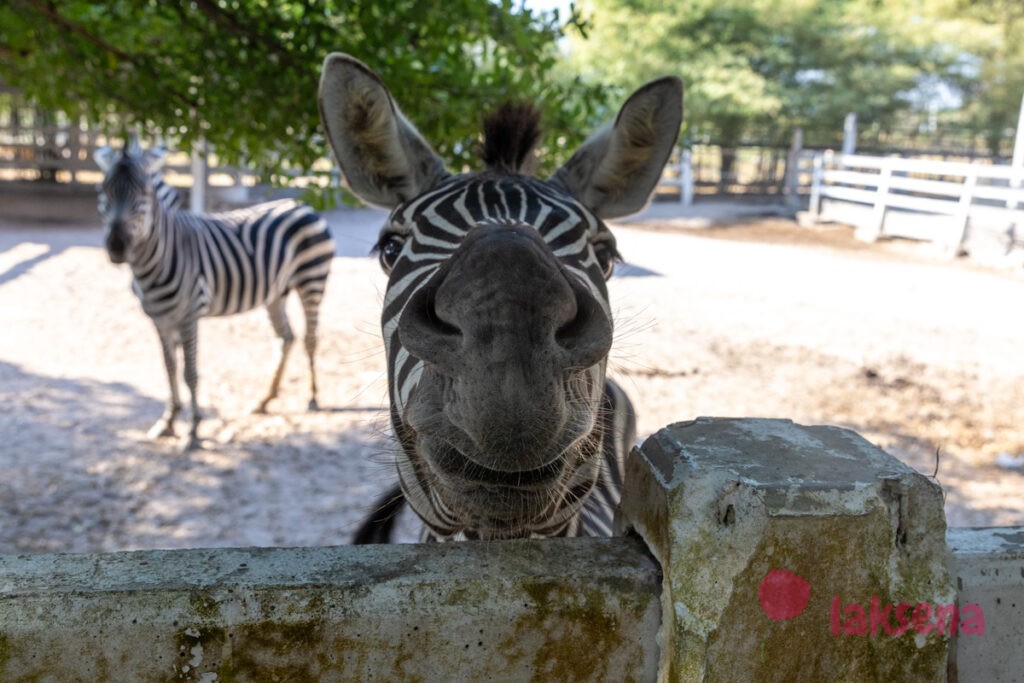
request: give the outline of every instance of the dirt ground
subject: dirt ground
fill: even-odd
[[[306,369],[297,344],[279,398],[267,416],[249,414],[271,376],[274,340],[263,311],[201,322],[199,359],[203,449],[182,455],[172,439],[149,441],[144,432],[159,417],[167,391],[155,333],[129,290],[129,270],[108,263],[97,227],[34,224],[0,219],[0,553],[262,545],[299,546],[344,543],[373,497],[392,482],[379,311],[385,281],[374,259],[363,256],[336,257],[323,310],[319,359],[322,412],[306,413]],[[700,229],[665,218],[627,222],[615,230],[627,264],[610,284],[618,330],[609,373],[620,380],[637,405],[641,438],[672,422],[703,415],[786,417],[805,424],[836,424],[852,428],[922,472],[935,475],[945,490],[950,525],[1024,525],[1024,470],[1012,467],[1024,450],[1024,276],[944,260],[918,245],[857,243],[847,228],[807,229],[781,219],[757,219]],[[337,235],[363,254],[372,236],[344,226],[351,211],[331,218]],[[302,329],[299,307],[292,301],[293,326]]]

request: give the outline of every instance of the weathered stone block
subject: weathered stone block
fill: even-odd
[[[638,531],[661,564],[664,574],[660,679],[676,681],[943,680],[945,676],[952,605],[956,602],[948,571],[942,494],[938,486],[850,431],[833,427],[806,427],[782,420],[701,418],[663,428],[630,455],[622,523]]]
[[[637,539],[616,538],[360,547],[165,551],[87,555],[0,556],[0,682],[192,681],[206,683],[285,681],[327,683],[333,681],[646,681],[657,677],[660,571]]]

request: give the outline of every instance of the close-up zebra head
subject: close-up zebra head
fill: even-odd
[[[110,260],[114,263],[124,263],[134,246],[146,239],[152,227],[152,204],[156,187],[154,176],[159,172],[165,157],[165,150],[160,147],[144,150],[133,140],[119,153],[107,145],[95,151],[94,159],[104,173],[104,178],[99,188],[98,207],[104,226],[104,242]]]
[[[379,77],[353,57],[334,53],[326,59],[320,87],[321,115],[332,146],[351,190],[369,203],[393,209],[377,241],[380,261],[389,278],[383,304],[382,331],[386,350],[392,426],[400,448],[396,459],[404,496],[437,538],[505,538],[577,534],[579,512],[603,468],[607,423],[601,416],[607,358],[612,342],[612,316],[606,283],[618,254],[615,239],[603,220],[632,213],[645,206],[676,140],[681,120],[682,84],[676,77],[652,81],[630,97],[614,121],[587,140],[569,161],[546,181],[527,175],[526,167],[540,136],[538,115],[530,105],[505,105],[484,123],[483,172],[453,174],[403,114]]]

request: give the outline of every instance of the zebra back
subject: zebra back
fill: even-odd
[[[108,249],[119,248],[130,263],[135,277],[134,286],[146,313],[162,324],[174,324],[208,315],[230,315],[274,302],[295,288],[314,305],[322,296],[335,247],[326,221],[307,205],[287,199],[217,214],[194,213],[184,208],[181,194],[161,177],[162,153],[129,150],[100,162],[107,172],[99,203],[107,225]]]

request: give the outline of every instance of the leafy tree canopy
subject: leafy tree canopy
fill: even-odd
[[[1000,136],[1005,134],[1005,119],[1016,116],[1024,80],[1024,41],[1020,32],[1024,5],[1018,0],[921,0],[917,2],[879,2],[875,0],[697,0],[666,2],[653,0],[590,0],[582,6],[590,22],[586,41],[578,31],[572,35],[572,66],[596,81],[630,83],[664,73],[679,73],[687,84],[685,118],[690,138],[709,137],[726,145],[734,144],[753,129],[776,131],[778,143],[798,125],[820,144],[841,131],[844,114],[855,111],[863,125],[889,129],[931,99],[928,89],[948,88],[980,110],[973,117],[983,127],[988,116]]]
[[[506,0],[388,0],[327,0],[323,2],[250,0],[137,1],[15,0],[0,4],[0,77],[44,107],[82,116],[116,133],[132,127],[186,146],[204,137],[228,163],[243,163],[278,181],[291,172],[306,172],[329,151],[320,131],[316,101],[320,64],[329,51],[345,51],[363,60],[381,75],[406,113],[456,170],[471,162],[483,113],[506,98],[526,98],[542,102],[548,131],[545,163],[551,167],[569,152],[595,123],[591,116],[603,104],[604,88],[552,76],[562,25],[557,13],[534,13]]]

